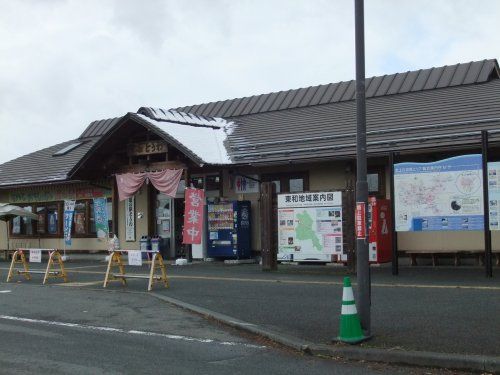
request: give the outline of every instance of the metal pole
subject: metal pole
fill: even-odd
[[[360,202],[364,208],[364,218],[368,217],[366,212],[368,197],[367,170],[366,147],[366,115],[365,92],[365,67],[364,44],[364,4],[363,0],[355,0],[355,39],[356,61],[356,107],[357,129],[357,170],[356,193],[356,199],[357,207]],[[364,238],[358,235],[356,239],[357,265],[358,307],[361,325],[365,335],[370,336],[370,275],[367,234],[368,234],[366,219],[364,225]]]
[[[486,277],[492,277],[492,251],[491,232],[489,226],[489,208],[488,185],[488,132],[484,130],[481,132],[482,144],[482,162],[483,184],[483,196],[484,218],[484,230],[485,252],[485,265]]]
[[[394,176],[394,167],[395,153],[391,152],[389,156],[390,172],[390,185],[391,213],[392,229],[391,227],[392,235],[392,275],[398,275],[399,273],[398,245],[397,238],[397,233],[395,229],[395,199]]]

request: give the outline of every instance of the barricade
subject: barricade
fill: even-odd
[[[110,281],[121,281],[123,286],[127,285],[126,280],[128,278],[148,279],[148,291],[151,291],[154,283],[161,282],[168,288],[169,284],[163,259],[159,252],[148,250],[115,250],[110,253],[103,287],[106,288]],[[122,253],[128,253],[128,265],[135,266],[140,266],[143,264],[142,257],[142,253],[147,253],[152,255],[152,260],[143,263],[151,263],[149,275],[128,273],[125,273],[125,265],[122,260]],[[119,269],[117,274],[113,269]],[[154,272],[160,270],[159,274]]]
[[[60,252],[56,249],[18,249],[12,254],[12,259],[7,278],[7,283],[13,279],[14,274],[23,275],[26,280],[31,280],[31,274],[44,274],[43,284],[45,284],[49,278],[61,278],[67,283],[67,275]],[[49,260],[45,271],[35,270],[30,270],[25,253],[28,250],[30,254],[29,261],[31,263],[41,263],[41,258],[42,252],[49,252]],[[15,267],[20,264],[22,265],[22,270]],[[59,265],[59,269],[53,269],[53,267]]]

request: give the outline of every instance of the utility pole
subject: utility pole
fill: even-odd
[[[370,336],[370,306],[371,302],[370,279],[370,272],[368,250],[368,239],[367,241],[368,230],[366,221],[368,196],[366,144],[366,114],[365,91],[365,63],[364,40],[364,0],[355,0],[355,37],[356,71],[356,108],[357,130],[357,170],[356,193],[356,233],[357,273],[358,299],[358,308],[361,326],[365,336]]]

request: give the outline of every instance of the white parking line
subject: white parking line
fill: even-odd
[[[9,293],[12,291],[10,290],[0,290],[0,293]]]
[[[131,330],[109,327],[86,325],[75,323],[41,320],[4,315],[0,315],[0,319],[14,321],[36,324],[39,324],[72,328],[87,330],[119,333],[133,335],[160,337],[166,338],[172,340],[178,340],[192,342],[213,344],[227,346],[240,346],[259,349],[266,348],[266,346],[248,344],[239,342],[219,341],[211,339],[197,338],[186,336],[161,333],[152,332],[135,330]]]

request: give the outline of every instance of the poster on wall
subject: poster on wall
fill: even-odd
[[[489,208],[489,224],[490,230],[500,230],[499,216],[500,196],[500,162],[488,162],[488,196],[489,200],[488,204]]]
[[[482,230],[484,225],[482,162],[481,154],[473,154],[454,157],[430,163],[400,163],[394,165],[395,211],[396,231],[467,231]]]
[[[258,175],[244,176],[238,175],[234,177],[234,186],[235,192],[239,194],[244,193],[259,193],[259,188]]]
[[[126,241],[135,241],[135,198],[134,196],[125,200],[125,217],[126,237]]]
[[[311,260],[332,261],[332,255],[337,255],[339,259],[343,259],[343,241],[342,192],[319,192],[317,193],[287,193],[278,195],[278,260]]]
[[[76,201],[74,200],[65,200],[64,203],[64,214],[63,227],[65,242],[66,245],[70,246],[72,242],[71,239],[71,233],[73,218],[75,207]]]
[[[107,202],[106,198],[94,198],[93,203],[94,201],[94,217],[96,230],[97,234],[97,238],[102,239],[107,238],[109,235],[108,217],[107,206]]]

